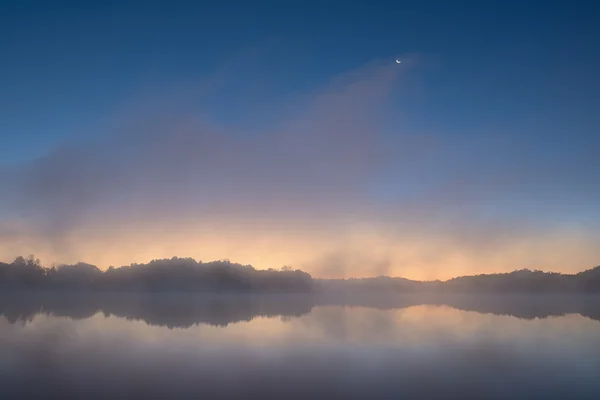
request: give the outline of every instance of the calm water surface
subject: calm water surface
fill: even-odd
[[[0,310],[0,398],[63,396],[84,398],[149,397],[222,398],[259,396],[263,398],[308,398],[338,396],[350,398],[600,398],[600,301],[596,298],[564,297],[458,296],[429,300],[403,296],[335,299],[316,299],[310,296],[91,296],[2,296]]]

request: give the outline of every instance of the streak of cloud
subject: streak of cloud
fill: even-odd
[[[509,142],[501,136],[445,135],[441,132],[424,135],[407,132],[385,133],[391,109],[389,100],[405,74],[395,63],[374,63],[344,75],[313,95],[289,101],[295,106],[259,133],[217,124],[195,104],[196,95],[169,96],[164,105],[153,97],[144,113],[144,107],[121,111],[115,129],[91,143],[70,143],[30,164],[0,170],[7,193],[1,201],[0,258],[34,252],[45,260],[70,262],[83,260],[105,266],[176,255],[200,258],[228,258],[266,268],[290,264],[299,266],[318,276],[405,275],[422,278],[446,277],[452,274],[532,267],[567,270],[591,267],[600,254],[592,244],[600,235],[600,217],[589,219],[590,204],[599,199],[600,165],[589,148],[599,144],[571,142],[559,156],[537,138],[524,138],[522,143]],[[200,95],[209,100],[231,73],[231,65],[214,80],[198,84]],[[542,253],[547,245],[556,246],[550,256]],[[260,93],[245,93],[249,102]]]

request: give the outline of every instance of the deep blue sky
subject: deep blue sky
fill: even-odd
[[[80,259],[100,263],[141,262],[155,256],[230,257],[268,267],[289,262],[325,276],[346,276],[359,267],[350,265],[328,270],[331,260],[361,260],[361,265],[386,265],[390,273],[433,278],[468,272],[533,267],[572,271],[588,267],[600,257],[600,183],[600,3],[593,1],[392,1],[150,2],[62,2],[5,1],[0,4],[0,177],[10,189],[0,197],[0,258],[34,252],[55,261]],[[178,232],[188,223],[187,243],[164,232]],[[364,246],[374,252],[360,255],[351,252]],[[159,233],[149,238],[142,235],[154,229]],[[213,243],[198,249],[197,242]],[[451,264],[453,273],[441,270]]]
[[[87,135],[145,85],[169,85],[215,73],[219,67],[253,48],[274,47],[262,61],[256,85],[268,75],[269,84],[253,110],[241,106],[247,101],[225,94],[211,101],[212,112],[230,120],[258,113],[291,95],[308,91],[335,75],[373,60],[408,53],[427,55],[430,64],[413,75],[414,96],[402,98],[405,121],[414,130],[442,130],[450,134],[475,132],[490,125],[511,135],[538,135],[548,138],[558,131],[568,130],[571,135],[593,135],[598,133],[600,36],[597,26],[600,5],[593,1],[555,2],[474,2],[363,2],[321,1],[226,2],[220,5],[167,2],[89,2],[51,2],[4,2],[0,7],[0,109],[1,157],[3,163],[20,162],[47,152],[69,135]]]

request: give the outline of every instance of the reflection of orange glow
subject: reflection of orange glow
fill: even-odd
[[[0,259],[8,261],[17,256],[33,253],[46,264],[86,261],[104,268],[129,264],[133,262],[144,263],[156,258],[189,257],[204,261],[227,259],[244,264],[251,264],[258,268],[277,268],[288,265],[305,270],[317,277],[366,277],[384,274],[422,280],[445,279],[460,275],[511,271],[516,269],[525,268],[572,273],[595,266],[600,258],[600,251],[591,237],[550,235],[541,235],[534,239],[517,237],[498,246],[479,247],[467,242],[436,236],[418,241],[398,235],[392,236],[357,227],[340,231],[313,229],[287,229],[267,228],[260,230],[250,225],[207,229],[139,227],[135,229],[119,227],[90,228],[73,232],[58,246],[43,238],[25,237],[9,242],[5,238],[0,247]],[[333,253],[343,254],[343,268],[333,268],[322,255]],[[383,259],[386,268],[380,268]]]
[[[308,314],[284,321],[279,317],[256,317],[250,321],[233,323],[223,327],[201,324],[188,328],[173,328],[150,326],[140,320],[128,320],[118,317],[105,317],[101,312],[82,320],[72,320],[68,318],[38,315],[30,322],[22,326],[7,324],[0,318],[0,325],[5,329],[26,329],[32,331],[43,331],[45,327],[55,327],[58,318],[72,338],[79,336],[93,338],[101,332],[106,331],[125,336],[135,337],[136,343],[163,345],[170,342],[174,345],[204,346],[207,340],[214,346],[238,344],[272,348],[296,343],[311,344],[392,345],[396,347],[414,348],[423,345],[427,346],[461,342],[472,343],[473,338],[500,339],[515,343],[521,340],[531,340],[538,343],[553,336],[562,338],[567,337],[583,339],[597,337],[597,322],[576,314],[550,318],[525,320],[510,316],[503,316],[458,310],[448,306],[419,305],[401,309],[384,310],[365,307],[340,307],[334,306],[316,307]]]

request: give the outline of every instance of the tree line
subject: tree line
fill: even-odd
[[[176,258],[154,260],[146,264],[133,264],[116,268],[110,266],[105,272],[94,265],[81,262],[73,265],[43,267],[38,259],[31,256],[27,258],[18,257],[11,263],[0,263],[0,288],[4,290],[68,290],[91,291],[148,291],[207,292],[306,292],[312,289],[312,277],[306,272],[285,267],[280,270],[271,269],[259,270],[249,265],[243,265],[225,260],[214,261],[205,263],[189,258]]]
[[[364,292],[444,292],[477,293],[522,292],[527,293],[550,292],[600,292],[600,266],[575,274],[562,274],[524,269],[506,273],[457,277],[446,281],[419,281],[385,276],[357,279],[314,279],[306,272],[285,266],[279,270],[272,269],[264,270],[224,260],[205,262],[197,261],[191,258],[177,258],[154,260],[146,264],[133,264],[116,268],[110,266],[105,272],[93,265],[81,262],[73,265],[43,267],[38,259],[18,257],[11,263],[0,263],[0,290],[51,290],[173,292],[337,292],[353,293]]]

